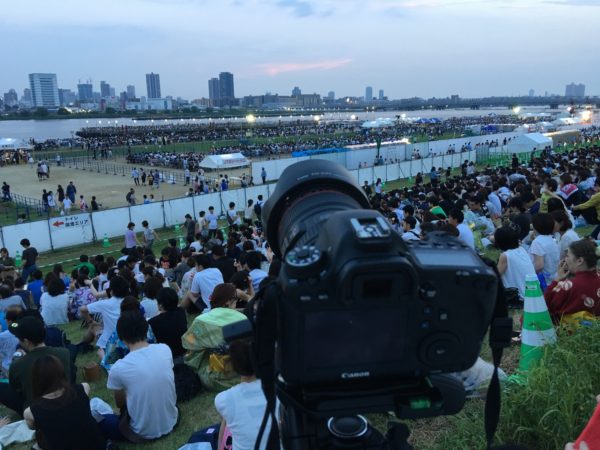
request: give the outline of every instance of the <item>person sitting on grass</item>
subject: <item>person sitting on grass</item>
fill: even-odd
[[[266,399],[262,390],[261,383],[256,377],[252,351],[252,342],[248,339],[232,341],[229,347],[229,352],[233,369],[240,376],[240,383],[218,394],[214,401],[216,409],[222,418],[219,430],[218,441],[220,449],[226,427],[230,432],[236,449],[253,449],[256,441],[266,403]],[[270,430],[270,424],[263,435],[263,440],[265,443]],[[263,443],[260,448],[265,448]]]
[[[584,239],[570,243],[566,258],[560,263],[556,280],[551,283],[543,293],[551,316],[555,323],[585,320],[595,320],[600,314],[600,276],[596,269],[598,258],[598,249],[594,241]]]
[[[70,301],[69,297],[65,292],[65,288],[64,281],[58,278],[53,278],[48,285],[48,291],[42,294],[40,301],[40,312],[46,326],[66,324],[69,323],[68,312]]]
[[[2,284],[0,287],[0,312],[6,311],[9,307],[14,306],[19,306],[26,310],[26,306],[25,304],[20,296],[13,293],[10,285],[6,284]]]
[[[554,229],[554,219],[550,214],[544,213],[537,213],[532,218],[533,234],[534,238],[529,249],[533,264],[543,289],[556,278],[560,254],[559,246],[554,239],[553,235]]]
[[[32,368],[36,360],[49,355],[54,356],[61,361],[65,369],[66,379],[71,380],[72,371],[69,351],[65,348],[49,347],[44,342],[46,332],[44,324],[40,317],[26,316],[11,324],[9,330],[18,338],[22,356],[13,360],[9,370],[9,383],[0,383],[0,403],[21,415],[25,407],[30,404],[34,398],[33,393],[33,385]]]
[[[96,268],[93,264],[89,262],[89,258],[88,255],[82,254],[79,259],[80,263],[74,268],[80,272],[82,267],[86,267],[88,270],[89,276],[90,278],[94,278],[96,274]]]
[[[72,284],[72,298],[69,313],[70,317],[74,319],[80,319],[81,317],[80,310],[81,308],[97,301],[98,299],[106,297],[106,292],[104,291],[98,292],[94,286],[92,281],[87,276],[84,270],[79,273]]]
[[[22,317],[23,309],[18,306],[11,306],[5,313],[5,320],[6,328],[0,332],[0,362],[1,366],[0,373],[0,378],[6,380],[8,377],[9,369],[16,351],[20,342],[17,337],[9,331],[11,324],[18,321]]]
[[[520,244],[518,226],[512,224],[498,228],[494,234],[494,240],[496,248],[502,252],[499,257],[497,266],[504,288],[514,288],[518,289],[521,299],[525,298],[525,279],[526,275],[535,275],[535,269],[530,257],[527,252]]]
[[[108,375],[107,388],[113,391],[115,403],[121,415],[101,413],[99,425],[104,435],[110,440],[124,440],[135,443],[142,443],[163,437],[171,433],[178,421],[172,354],[168,346],[163,344],[147,344],[148,324],[140,311],[128,311],[123,313],[118,320],[116,328],[119,339],[128,347],[129,353],[113,365]],[[98,399],[94,403],[95,407],[93,412],[105,411],[106,403]],[[99,408],[102,404],[105,408]]]
[[[31,275],[34,281],[30,281],[27,285],[27,290],[31,292],[33,298],[33,302],[36,308],[38,308],[40,304],[40,300],[43,290],[43,274],[40,270],[36,269]],[[26,283],[27,279],[23,278]]]
[[[88,326],[88,333],[83,339],[81,343],[91,343],[100,331],[98,324],[92,318],[91,314],[99,314],[102,318],[102,330],[96,344],[98,348],[98,355],[101,361],[104,356],[104,350],[109,338],[116,328],[117,321],[120,315],[120,306],[122,301],[130,292],[128,282],[120,276],[114,276],[110,282],[110,291],[112,296],[105,300],[95,302],[80,308],[80,314]]]
[[[187,330],[187,323],[186,314],[183,309],[178,307],[178,296],[176,291],[171,288],[160,288],[157,293],[156,297],[158,305],[158,309],[159,313],[148,321],[153,332],[157,342],[167,344],[172,352],[174,361],[184,356],[185,350],[182,345],[182,336]]]
[[[108,339],[105,349],[105,354],[100,364],[109,372],[114,363],[128,354],[129,350],[125,344],[119,339],[117,331],[115,330]],[[120,306],[121,316],[128,311],[137,311],[144,314],[144,310],[139,301],[134,296],[128,296],[123,299]],[[147,339],[148,343],[152,343],[156,342],[151,329],[149,327]]]
[[[82,448],[89,450],[102,450],[106,448],[106,441],[91,413],[89,397],[90,387],[87,383],[70,385],[67,378],[63,364],[59,359],[51,355],[47,355],[37,359],[32,365],[32,387],[33,401],[23,414],[26,423],[29,428],[36,431],[36,437],[38,448],[46,449],[78,450]]]
[[[196,317],[182,338],[182,345],[188,352],[185,357],[185,362],[195,370],[204,386],[208,389],[215,390],[220,390],[234,386],[237,376],[229,368],[227,352],[222,330],[224,326],[246,319],[245,315],[235,309],[237,302],[236,289],[235,285],[228,283],[221,283],[216,286],[210,296],[211,310]]]

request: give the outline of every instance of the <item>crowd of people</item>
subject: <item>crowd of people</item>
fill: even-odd
[[[440,230],[456,236],[472,248],[481,252],[494,245],[500,252],[498,267],[506,288],[515,290],[516,298],[524,296],[526,274],[536,275],[544,289],[549,311],[556,323],[571,320],[570,316],[593,318],[600,313],[600,280],[595,271],[595,250],[600,228],[600,129],[592,127],[584,131],[586,144],[565,152],[556,152],[548,146],[539,156],[527,155],[521,160],[514,154],[509,167],[492,168],[488,166],[480,170],[466,160],[461,167],[460,175],[434,168],[429,175],[418,174],[414,186],[383,193],[380,179],[372,188],[367,182],[363,188],[372,199],[373,206],[389,218],[405,240],[423,239],[428,232]],[[581,225],[594,225],[587,239],[581,239],[575,228]],[[587,271],[585,275],[576,273]]]
[[[113,158],[113,147],[127,147],[130,162],[137,164],[147,164],[156,159],[156,163],[170,167],[183,168],[183,159],[187,159],[192,167],[198,155],[183,155],[180,159],[177,154],[156,158],[161,148],[170,144],[197,142],[214,142],[213,154],[240,152],[249,157],[275,157],[297,151],[370,143],[380,140],[386,141],[416,137],[434,140],[446,135],[462,136],[469,125],[512,125],[517,126],[534,121],[534,118],[519,118],[513,115],[487,115],[489,116],[454,117],[443,120],[429,121],[398,120],[391,126],[374,130],[362,127],[362,121],[337,119],[316,121],[303,119],[287,122],[257,123],[241,126],[237,122],[225,121],[214,121],[208,124],[190,123],[150,124],[146,125],[90,127],[79,130],[73,138],[51,139],[43,141],[29,140],[35,151],[44,151],[67,148],[87,150],[95,158]],[[136,156],[131,149],[135,146],[150,146],[154,149]],[[260,145],[249,143],[248,131],[252,137],[274,140]],[[239,141],[233,145],[221,145],[220,141]],[[482,133],[495,132],[494,127]]]
[[[106,448],[108,442],[122,441],[144,443],[172,434],[181,418],[178,404],[197,394],[200,388],[219,392],[213,405],[223,421],[192,435],[190,442],[205,441],[217,445],[229,436],[238,448],[253,448],[266,402],[252,363],[250,338],[225,344],[222,328],[255,313],[256,293],[277,277],[282,263],[274,256],[262,232],[261,217],[264,201],[261,196],[242,205],[230,204],[222,219],[213,206],[195,216],[186,214],[179,239],[169,239],[164,247],[159,246],[159,235],[147,222],[127,224],[120,257],[81,255],[79,263],[70,270],[58,263],[44,274],[37,266],[38,253],[28,239],[23,239],[22,266],[18,269],[6,249],[1,249],[0,324],[0,357],[2,373],[9,383],[0,383],[0,403],[23,416],[28,426],[35,430],[40,448]],[[538,155],[514,156],[509,167],[479,168],[465,161],[457,175],[450,170],[436,170],[418,177],[411,186],[387,191],[381,180],[362,186],[371,203],[407,241],[426,239],[429,232],[441,231],[457,237],[479,253],[494,246],[501,252],[496,264],[505,288],[513,293],[511,307],[522,307],[527,275],[537,276],[554,323],[577,324],[600,316],[600,277],[595,269],[599,254],[595,240],[600,232],[600,129],[590,127],[584,132],[587,143],[564,152],[546,148]],[[75,384],[77,353],[95,350],[97,364],[108,374],[106,383],[118,410],[114,411],[105,399],[94,397],[87,383]],[[85,332],[75,344],[58,327],[72,321],[80,321]],[[576,227],[586,224],[596,225],[589,238],[576,232]]]

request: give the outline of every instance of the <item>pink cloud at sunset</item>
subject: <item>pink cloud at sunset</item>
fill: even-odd
[[[304,63],[300,62],[274,63],[260,64],[256,66],[267,75],[274,76],[284,73],[291,72],[331,70],[344,66],[353,61],[349,58],[344,58],[342,59],[321,61],[319,62],[308,62]]]

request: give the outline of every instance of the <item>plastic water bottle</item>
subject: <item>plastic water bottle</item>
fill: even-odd
[[[18,269],[21,266],[22,262],[22,257],[20,251],[17,250],[15,256],[15,265]]]

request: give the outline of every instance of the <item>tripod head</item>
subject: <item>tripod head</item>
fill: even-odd
[[[366,382],[361,385],[353,385],[352,389],[332,385],[307,388],[297,388],[288,384],[279,377],[276,383],[277,395],[281,402],[283,411],[281,428],[283,445],[286,450],[343,449],[407,449],[408,429],[402,424],[394,423],[385,437],[370,425],[362,414],[393,412],[398,419],[415,419],[456,413],[462,409],[465,399],[465,393],[462,383],[454,377],[447,375],[439,375],[417,379],[375,384]]]

